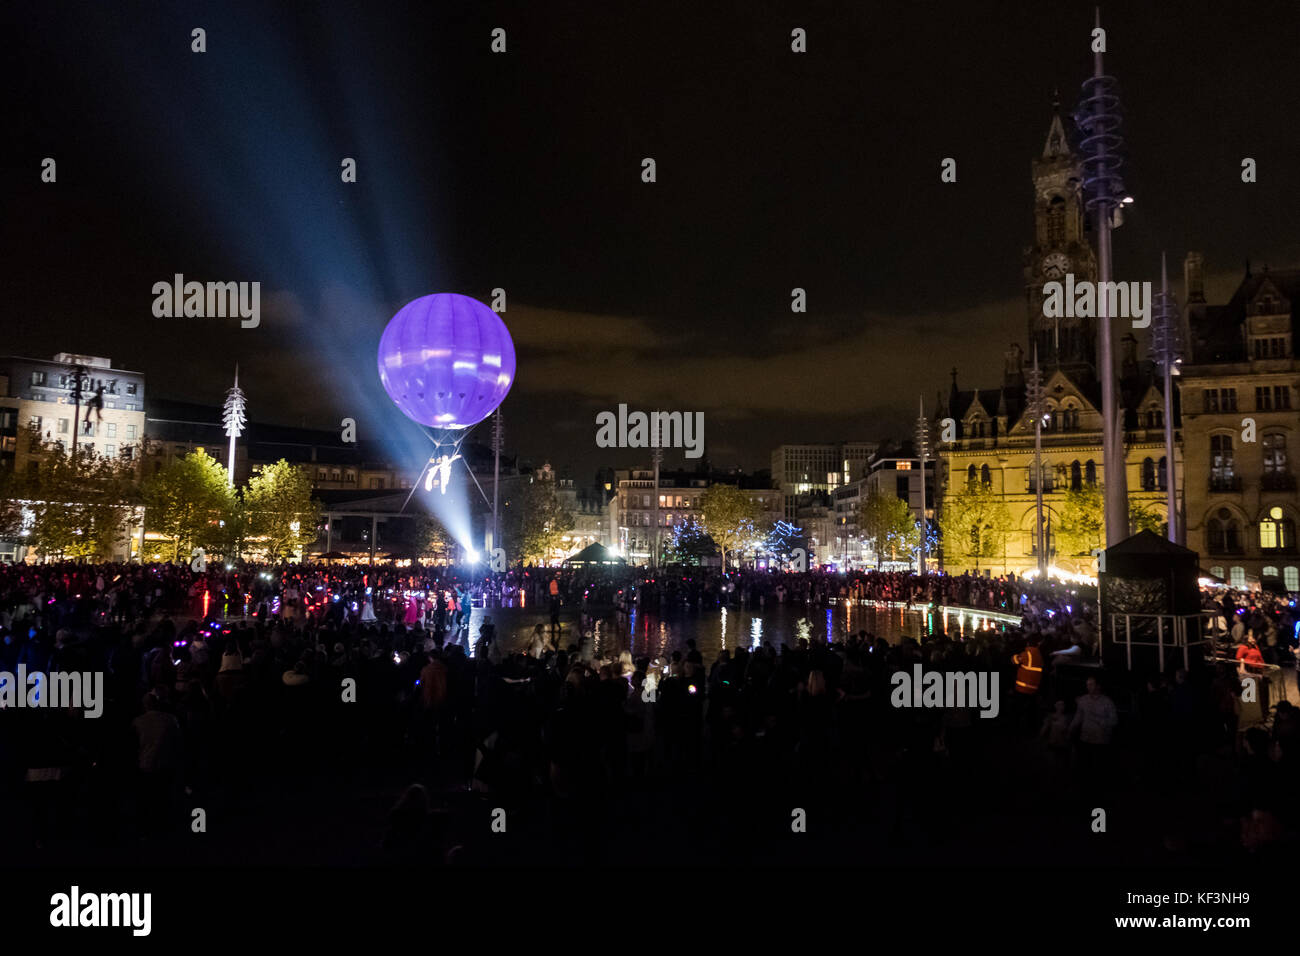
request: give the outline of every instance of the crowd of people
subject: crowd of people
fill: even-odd
[[[1058,824],[1078,799],[1123,795],[1122,779],[1178,800],[1180,813],[1157,829],[1170,853],[1192,844],[1265,850],[1293,844],[1298,822],[1283,798],[1300,764],[1300,713],[1278,696],[1255,720],[1242,718],[1242,677],[1258,666],[1289,666],[1296,641],[1294,600],[1235,591],[1205,596],[1233,641],[1216,662],[1133,679],[1097,666],[1095,590],[1009,578],[896,572],[806,573],[519,568],[507,573],[384,566],[212,566],[47,564],[0,567],[0,672],[102,671],[107,678],[104,718],[35,709],[0,711],[0,801],[29,819],[36,846],[90,832],[178,841],[185,805],[250,793],[295,776],[354,782],[356,766],[410,783],[399,787],[376,858],[450,863],[488,858],[493,851],[485,812],[503,807],[541,852],[607,858],[593,808],[646,807],[647,794],[667,798],[653,812],[709,821],[709,839],[740,841],[771,805],[822,806],[844,829],[885,839],[978,840],[961,818],[1023,810]],[[628,612],[706,616],[720,607],[818,612],[842,602],[955,606],[1003,612],[1020,622],[959,635],[936,631],[890,642],[868,631],[722,650],[708,659],[692,639],[653,656],[590,640],[595,621],[618,626]],[[972,705],[908,709],[891,705],[891,678],[920,664],[928,670],[998,673],[1007,718],[985,721]],[[1007,768],[1001,784],[989,783],[988,766]],[[469,634],[470,608],[484,608]],[[1213,798],[1187,799],[1200,786]]]

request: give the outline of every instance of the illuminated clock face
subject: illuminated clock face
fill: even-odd
[[[1042,264],[1044,274],[1048,277],[1054,279],[1059,278],[1069,271],[1070,265],[1070,261],[1068,257],[1061,253],[1054,253],[1045,257]]]

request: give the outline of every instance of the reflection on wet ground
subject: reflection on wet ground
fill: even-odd
[[[942,630],[954,637],[969,637],[982,628],[1003,629],[1014,619],[1007,615],[950,608],[921,608],[858,602],[837,602],[834,606],[808,609],[800,605],[774,605],[762,609],[724,608],[703,612],[681,611],[664,614],[633,609],[628,615],[615,610],[585,621],[593,658],[613,658],[626,649],[635,657],[667,656],[693,638],[707,665],[724,650],[735,652],[738,647],[755,648],[765,642],[777,647],[803,639],[828,643],[864,631],[893,643],[907,637],[916,638]],[[503,652],[525,652],[536,624],[549,628],[549,613],[532,609],[492,608],[486,612],[495,622]],[[575,611],[562,614],[561,646],[577,645],[584,626]],[[448,643],[462,643],[472,655],[485,614],[482,608],[473,609],[469,629]]]

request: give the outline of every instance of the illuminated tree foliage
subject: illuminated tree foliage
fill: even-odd
[[[233,556],[238,553],[243,522],[240,504],[233,490],[228,486],[226,469],[204,451],[194,451],[181,458],[174,459],[144,481],[142,491],[147,532],[164,535],[172,541],[172,561],[189,556],[196,546],[217,554]]]
[[[1060,518],[1055,530],[1060,549],[1065,555],[1086,555],[1104,544],[1105,527],[1104,514],[1104,495],[1099,485],[1086,485],[1067,492],[1060,513]]]
[[[691,566],[700,566],[702,559],[716,553],[718,549],[716,544],[701,525],[692,517],[688,517],[685,521],[673,527],[672,537],[665,550],[664,560],[669,563]]]
[[[1004,553],[1006,543],[1012,527],[1010,514],[1001,497],[988,486],[978,482],[964,487],[957,493],[945,497],[940,518],[945,559],[949,564],[960,565],[971,559],[977,571],[982,558],[992,558]]]
[[[727,567],[727,554],[738,550],[753,537],[754,528],[761,520],[761,514],[758,504],[751,500],[750,496],[735,485],[715,484],[708,488],[703,495],[700,510],[705,530],[722,551],[723,569]]]
[[[139,502],[135,464],[130,460],[97,455],[91,446],[81,444],[74,454],[56,442],[46,441],[32,433],[30,439],[35,471],[14,479],[9,492],[23,502],[31,517],[31,526],[26,543],[47,558],[105,560],[113,556],[115,545],[128,534],[130,519]]]
[[[317,539],[320,504],[312,496],[312,482],[307,470],[281,459],[276,463],[260,467],[251,478],[244,493],[250,543],[263,550],[268,561],[287,560]]]
[[[897,560],[899,554],[908,554],[920,544],[920,529],[906,502],[895,495],[886,494],[874,489],[860,501],[858,511],[858,527],[863,538],[872,542],[872,547],[877,559],[878,569],[886,555],[892,560]]]

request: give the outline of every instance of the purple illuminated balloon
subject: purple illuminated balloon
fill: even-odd
[[[477,424],[493,412],[506,396],[514,378],[516,363],[512,340],[504,323],[494,311],[475,299],[458,294],[446,293],[425,296],[408,303],[390,320],[381,337],[378,353],[379,376],[386,392],[404,414],[417,422],[438,428],[461,429]]]

